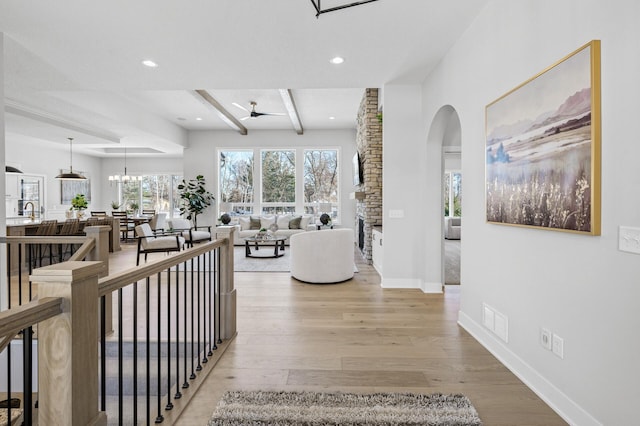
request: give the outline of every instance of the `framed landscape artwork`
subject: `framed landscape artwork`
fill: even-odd
[[[563,231],[600,236],[600,141],[601,137],[600,90],[600,41],[594,40],[501,97],[486,107],[486,168],[485,181],[487,222],[493,223]]]
[[[88,178],[84,180],[60,180],[61,188],[61,205],[70,205],[73,198],[78,194],[84,194],[87,201],[91,202],[91,188],[90,179]],[[84,172],[76,172],[85,175]]]

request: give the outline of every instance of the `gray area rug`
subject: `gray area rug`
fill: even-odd
[[[460,284],[460,240],[445,240],[445,284],[452,285],[456,284],[456,285]]]
[[[289,246],[285,246],[284,256],[277,258],[249,258],[245,257],[245,246],[234,246],[234,270],[237,272],[286,272],[290,271],[290,255]],[[274,247],[261,247],[257,254],[252,247],[252,254],[257,255],[273,255],[274,251]]]
[[[231,391],[224,394],[209,422],[209,426],[258,425],[339,425],[344,426],[367,425],[376,426],[403,425],[462,426],[476,426],[482,424],[477,412],[465,395],[453,395],[433,394],[429,395],[385,393],[365,394],[340,393],[240,391]]]

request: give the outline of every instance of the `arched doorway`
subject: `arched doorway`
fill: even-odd
[[[462,225],[460,219],[453,220],[461,213],[461,200],[460,181],[462,168],[461,127],[457,111],[451,105],[444,105],[436,114],[432,121],[427,139],[428,151],[433,155],[428,163],[439,172],[429,174],[427,187],[439,188],[439,191],[434,191],[429,198],[429,202],[439,203],[443,208],[437,224],[432,224],[436,229],[440,229],[439,254],[441,260],[440,281],[444,284],[460,284],[461,226],[457,228],[458,224]],[[449,178],[449,185],[447,193],[445,177]],[[445,206],[447,202],[451,203],[448,210]],[[445,215],[453,218],[445,220]]]

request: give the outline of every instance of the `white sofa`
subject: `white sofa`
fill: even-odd
[[[352,229],[345,228],[340,229],[313,231],[301,233],[290,236],[290,266],[292,277],[304,282],[321,284],[342,282],[351,279],[354,274],[354,234]]]
[[[244,245],[244,238],[251,237],[258,233],[261,228],[265,229],[276,236],[283,236],[290,237],[295,234],[305,232],[316,229],[314,223],[312,223],[313,217],[309,215],[303,215],[287,214],[283,215],[241,216],[237,218],[236,231],[234,239],[234,245]],[[276,231],[269,230],[274,223],[278,226]],[[289,239],[284,243],[289,245]]]

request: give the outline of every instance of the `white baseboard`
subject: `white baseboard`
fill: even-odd
[[[395,279],[383,278],[381,282],[381,288],[408,289],[419,289],[426,293],[442,293],[442,283],[426,283],[419,279]]]
[[[463,312],[459,311],[458,324],[468,332],[504,365],[521,380],[559,415],[570,424],[574,425],[595,426],[603,426],[597,420],[560,390],[509,349],[486,329],[476,322]]]

